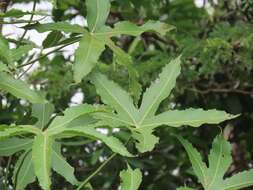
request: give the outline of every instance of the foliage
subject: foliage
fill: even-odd
[[[52,10],[42,11],[38,8],[46,1],[20,0],[5,1],[10,4],[6,9],[0,5],[1,34],[0,39],[0,88],[1,92],[0,113],[0,189],[78,189],[132,189],[178,189],[182,190],[201,189],[200,184],[206,189],[239,189],[252,185],[253,177],[250,169],[252,164],[252,106],[252,22],[252,3],[248,1],[218,1],[206,0],[202,8],[197,7],[193,0],[143,0],[139,1],[127,0],[82,0],[47,1],[48,5],[52,6]],[[207,150],[210,141],[221,129],[232,146],[220,134],[215,138],[208,159],[208,167],[202,160],[200,154],[183,136],[198,145],[198,150]],[[186,157],[179,144],[170,134],[176,134],[183,145],[192,163],[193,170],[198,180],[193,175]],[[16,39],[6,30],[7,26],[15,26],[24,32]],[[31,10],[26,11],[15,8],[21,2],[34,6]],[[30,34],[47,36],[41,43],[34,41]],[[83,100],[75,102],[80,93]],[[70,55],[66,47],[72,48]],[[204,159],[208,153],[203,151]],[[79,19],[84,23],[75,23]]]

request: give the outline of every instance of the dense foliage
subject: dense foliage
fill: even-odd
[[[1,33],[0,38],[0,113],[0,189],[45,189],[100,189],[104,190],[115,189],[130,190],[177,189],[233,190],[250,187],[253,183],[253,141],[252,137],[253,131],[253,47],[253,3],[249,0],[214,1],[204,0],[199,8],[194,0],[54,0],[46,2],[49,6],[47,11],[39,10],[40,5],[47,1],[27,0],[0,0]],[[10,35],[13,31],[5,31],[10,24],[22,30],[21,36],[14,38]],[[20,3],[33,6],[31,10],[25,12],[14,7]],[[46,35],[41,45],[28,35]],[[72,23],[77,18],[81,19],[82,23]],[[72,47],[73,52],[67,53],[67,47]],[[189,141],[198,146],[195,149]],[[83,98],[75,98],[81,94]]]

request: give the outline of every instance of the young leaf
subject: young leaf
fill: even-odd
[[[54,171],[55,171],[62,176],[69,182],[73,185],[78,185],[79,183],[77,179],[75,178],[74,173],[74,168],[68,164],[64,158],[61,154],[61,145],[59,143],[55,143],[54,147],[53,145],[52,156],[52,167]]]
[[[15,167],[13,177],[13,184],[15,184],[15,190],[24,190],[28,184],[35,182],[36,178],[36,176],[34,172],[34,169],[32,159],[32,155],[31,150],[27,150],[26,152],[21,155],[15,165]]]
[[[237,117],[237,115],[232,115],[227,113],[223,111],[213,110],[215,109],[211,110],[196,109],[190,108],[191,109],[181,110],[173,110],[167,111],[150,118],[146,119],[141,127],[154,128],[157,126],[163,125],[167,125],[173,127],[179,127],[185,125],[191,126],[194,127],[198,127],[202,125],[203,124],[214,124],[222,122],[226,120],[231,119]]]
[[[203,186],[206,186],[207,180],[206,182],[207,176],[207,167],[205,163],[202,160],[200,153],[193,147],[191,143],[179,136],[177,136],[177,137],[184,147],[188,155],[190,160],[195,174],[198,178],[200,182]]]
[[[43,129],[48,123],[50,119],[52,114],[54,111],[54,107],[53,105],[49,103],[44,103],[46,104],[33,104],[32,109],[32,116],[37,118],[38,120],[36,124],[34,125],[40,129]]]
[[[102,25],[103,27],[105,23],[110,11],[110,0],[86,0],[87,12],[87,19],[89,30],[92,32],[96,32]]]
[[[112,151],[117,153],[123,156],[132,157],[132,154],[128,152],[128,151],[121,141],[120,141],[116,138],[112,136],[107,136],[99,132],[92,126],[80,126],[78,127],[73,127],[65,128],[65,131],[64,129],[63,133],[68,134],[73,134],[76,136],[82,136],[93,139],[100,140],[106,144],[106,145],[112,149]]]
[[[9,156],[13,154],[22,150],[26,150],[28,148],[32,146],[33,140],[31,139],[25,139],[17,138],[13,137],[15,138],[11,138],[4,140],[3,139],[0,143],[0,156]]]
[[[185,148],[191,161],[194,171],[205,190],[218,190],[216,189],[225,190],[236,190],[248,187],[253,186],[253,170],[245,171],[237,174],[229,178],[223,179],[225,173],[228,168],[232,162],[231,151],[231,146],[220,134],[214,139],[212,149],[208,157],[209,163],[208,169],[205,164],[202,162],[200,154],[192,146],[188,141],[183,139],[182,137],[178,137],[178,138]]]
[[[33,103],[46,103],[46,100],[42,98],[39,94],[29,88],[28,84],[27,84],[20,80],[15,79],[8,74],[6,73],[1,72],[0,75],[0,89],[6,91],[19,98],[25,99]]]
[[[174,88],[176,81],[177,78],[180,73],[180,65],[181,61],[179,56],[177,59],[172,60],[169,64],[164,67],[156,82],[153,83],[146,91],[143,96],[142,105],[141,103],[140,110],[140,116],[139,123],[142,123],[146,119],[154,115],[160,104],[170,93],[173,88]]]
[[[86,35],[85,33],[81,40],[78,48],[75,53],[75,61],[73,66],[74,74],[74,79],[77,83],[81,82],[82,78],[86,76],[96,65],[101,53],[104,51],[105,47],[104,42],[97,39],[92,35],[88,33]]]
[[[53,139],[46,133],[40,133],[35,137],[33,146],[32,151],[32,157],[35,173],[39,181],[40,186],[44,189],[42,190],[50,190],[51,182],[50,175],[51,177],[51,169],[52,155],[52,151]]]
[[[138,111],[133,105],[133,101],[129,94],[125,91],[118,85],[112,81],[108,80],[108,78],[104,75],[100,73],[93,73],[92,77],[92,81],[96,87],[96,89],[98,93],[101,97],[103,102],[113,107],[117,112],[120,119],[135,126],[137,125]]]
[[[156,32],[162,35],[164,35],[171,30],[175,28],[176,27],[158,21],[154,21],[150,20],[141,26],[138,26],[128,21],[124,21],[116,23],[113,29],[103,28],[96,33],[96,35],[106,35],[112,37],[112,36],[116,36],[124,34],[125,35],[138,36],[145,32]]]
[[[121,186],[121,190],[138,190],[139,187],[141,183],[142,179],[142,175],[140,170],[138,169],[133,170],[128,164],[128,169],[120,172],[120,177],[122,181]]]

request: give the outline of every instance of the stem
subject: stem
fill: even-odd
[[[28,24],[29,26],[32,22],[34,15],[34,13],[36,8],[37,0],[34,0],[33,5],[31,16],[28,22]],[[17,49],[19,47],[24,38],[27,33],[28,29],[26,28],[20,39],[18,44],[17,45]]]
[[[38,61],[43,58],[57,51],[62,49],[67,46],[77,42],[80,40],[78,39],[74,41],[67,44],[65,44],[47,53],[43,55],[42,55],[35,59],[29,62],[22,65],[17,66],[17,68],[21,68],[28,65],[35,63],[37,61]]]
[[[93,173],[89,176],[88,177],[85,181],[82,182],[76,190],[81,190],[81,188],[87,184],[90,180],[102,170],[107,164],[108,163],[117,155],[117,153],[113,153],[110,157],[97,168]]]

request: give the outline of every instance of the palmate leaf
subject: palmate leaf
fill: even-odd
[[[127,170],[124,170],[120,172],[120,177],[122,181],[121,186],[121,190],[138,190],[139,187],[141,183],[142,179],[142,175],[140,170],[138,169],[133,170],[129,165],[128,166]]]
[[[10,93],[15,96],[29,101],[33,103],[46,103],[46,100],[43,98],[36,92],[30,89],[29,85],[24,82],[20,80],[14,79],[13,77],[6,73],[2,72],[0,72],[0,89]]]
[[[29,184],[35,181],[36,180],[36,176],[34,172],[34,169],[32,159],[32,154],[31,150],[27,150],[26,152],[21,155],[15,165],[15,167],[13,177],[13,184],[15,184],[15,190],[24,190],[28,184]]]
[[[110,8],[110,0],[86,0],[87,12],[87,19],[89,30],[92,32],[96,32],[100,27],[104,26],[104,25],[109,14]]]
[[[100,119],[106,119],[107,121],[111,119],[115,121],[111,123],[116,126],[114,122],[118,122],[120,127],[123,125],[131,130],[133,134],[133,138],[138,141],[136,145],[137,149],[141,152],[149,151],[153,149],[155,144],[158,142],[158,138],[152,134],[154,129],[162,125],[177,127],[188,125],[194,127],[198,127],[205,123],[210,124],[216,124],[226,120],[235,118],[237,115],[234,116],[223,111],[214,110],[192,109],[188,109],[180,111],[178,110],[172,110],[156,115],[155,114],[161,102],[170,94],[176,83],[176,79],[180,73],[180,56],[169,63],[169,64],[164,67],[159,77],[146,91],[143,95],[142,103],[139,110],[133,105],[133,101],[129,94],[101,73],[95,72],[92,74],[91,79],[96,88],[97,92],[101,97],[103,102],[109,105],[116,110],[117,114],[108,114],[100,115]]]
[[[88,33],[85,33],[80,42],[79,46],[75,53],[75,64],[73,65],[74,75],[74,79],[77,83],[81,82],[82,78],[88,74],[95,67],[100,55],[104,50],[105,49],[105,45],[102,41],[104,40],[100,41],[92,35]]]
[[[16,153],[17,152],[24,150],[32,146],[33,140],[31,139],[24,139],[13,137],[14,138],[9,138],[1,141],[0,144],[0,156],[9,156]]]
[[[177,135],[177,137],[180,141],[186,150],[192,164],[194,171],[200,182],[203,186],[205,190],[236,190],[247,187],[253,186],[253,170],[246,171],[236,174],[229,178],[223,179],[225,173],[229,167],[232,162],[231,149],[231,145],[221,136],[223,135],[218,135],[213,142],[212,148],[208,157],[209,164],[207,169],[205,162],[203,162],[199,153],[188,141]]]
[[[34,125],[40,129],[43,129],[48,123],[50,119],[52,114],[54,111],[54,107],[53,105],[49,103],[44,103],[46,104],[33,104],[32,109],[32,116],[38,119],[37,123]]]
[[[52,137],[48,135],[49,134],[45,132],[39,134],[35,137],[32,149],[32,159],[35,173],[39,181],[40,186],[45,190],[50,190],[51,182],[50,176],[51,176],[52,153],[53,138]]]

